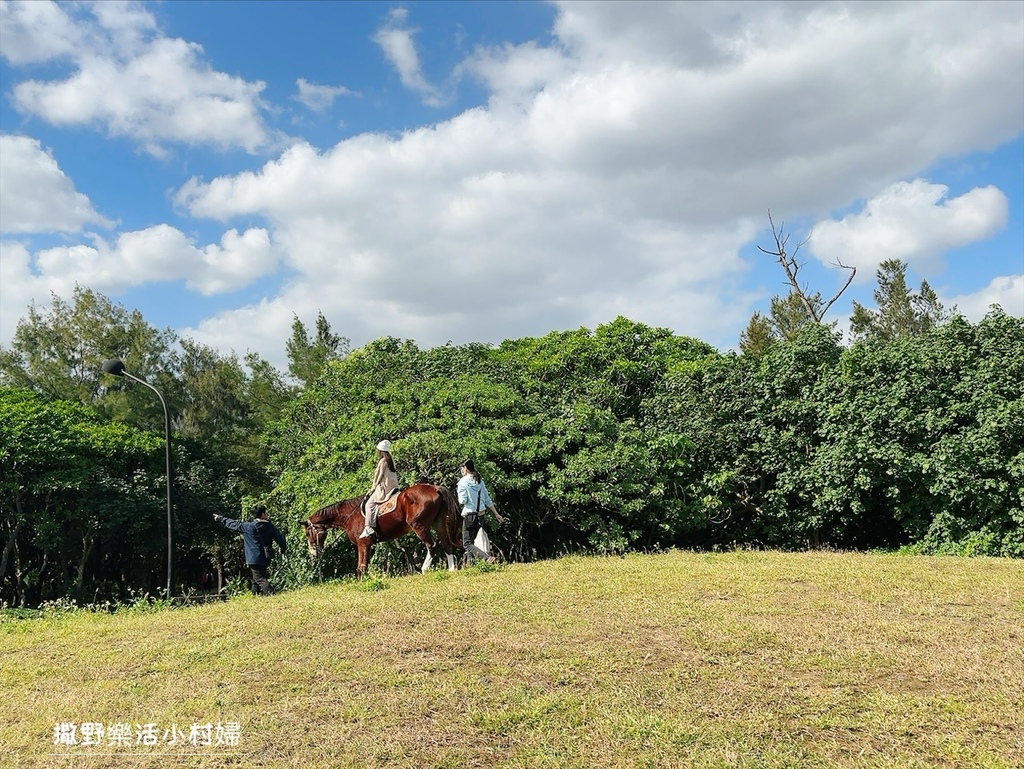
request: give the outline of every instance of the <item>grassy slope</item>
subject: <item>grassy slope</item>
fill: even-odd
[[[87,615],[0,623],[0,752],[20,767],[189,766],[413,767],[896,766],[1024,766],[1024,563],[997,559],[914,558],[832,553],[667,554],[622,558],[569,558],[490,571],[436,572],[393,580],[376,593],[353,583],[326,585],[263,599],[245,597],[222,604],[139,615]],[[176,724],[239,722],[242,734],[238,748],[133,746],[121,758],[99,755],[100,749],[53,746],[54,724],[62,721]]]

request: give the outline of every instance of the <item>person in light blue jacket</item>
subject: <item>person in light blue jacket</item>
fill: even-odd
[[[505,520],[498,512],[479,473],[471,459],[467,459],[459,466],[462,477],[457,484],[457,496],[462,509],[463,527],[462,534],[463,544],[470,562],[485,559],[491,564],[496,559],[480,549],[473,543],[482,525],[481,520],[482,514],[487,508],[494,514],[500,525]]]

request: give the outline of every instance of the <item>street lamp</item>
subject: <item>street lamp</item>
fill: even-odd
[[[163,408],[165,433],[166,476],[167,520],[167,599],[170,600],[172,596],[173,532],[172,479],[171,466],[170,423],[166,402],[159,390],[147,382],[127,372],[122,361],[118,359],[110,359],[103,362],[102,371],[115,376],[126,377],[143,385],[157,394]]]

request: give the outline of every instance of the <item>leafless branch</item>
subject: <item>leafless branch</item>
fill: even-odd
[[[827,311],[850,285],[856,273],[856,268],[845,265],[837,261],[836,266],[852,271],[849,278],[839,291],[826,303],[819,309],[812,300],[808,289],[799,283],[798,274],[803,265],[796,258],[797,253],[809,241],[809,237],[800,242],[790,255],[786,250],[790,236],[784,230],[785,225],[783,221],[777,228],[769,208],[768,216],[775,245],[775,250],[771,250],[758,246],[759,250],[768,255],[775,257],[782,267],[786,275],[788,283],[796,294],[811,318],[816,322],[821,322]]]
[[[821,311],[821,316],[823,317],[827,311],[838,298],[842,295],[852,282],[856,274],[856,266],[847,266],[837,259],[833,264],[837,267],[844,269],[850,270],[849,277],[842,287],[823,307]]]

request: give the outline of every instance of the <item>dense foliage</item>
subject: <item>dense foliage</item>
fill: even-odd
[[[914,545],[925,551],[959,551],[1024,556],[1024,403],[1018,383],[1024,379],[1024,322],[996,310],[975,326],[959,317],[926,333],[890,341],[872,337],[844,349],[826,326],[806,323],[791,342],[774,344],[758,357],[719,353],[703,343],[622,319],[600,327],[508,342],[494,348],[477,345],[420,350],[409,342],[381,339],[333,365],[288,408],[269,436],[277,506],[305,515],[334,499],[364,492],[374,461],[372,446],[382,437],[390,438],[405,482],[421,479],[454,485],[459,459],[472,456],[515,523],[497,535],[500,544],[522,558],[580,548],[603,551],[680,546],[887,547]]]
[[[889,548],[1024,557],[1024,321],[995,308],[977,325],[959,316],[896,333],[891,323],[845,347],[829,326],[806,321],[743,354],[719,352],[702,342],[621,318],[600,326],[490,344],[447,345],[423,351],[410,341],[382,338],[351,352],[321,316],[313,339],[297,320],[288,349],[294,385],[255,354],[240,361],[150,327],[98,296],[82,290],[75,305],[23,321],[11,350],[0,351],[0,602],[26,604],[66,596],[81,600],[115,599],[160,588],[166,554],[162,412],[145,388],[96,374],[104,357],[118,357],[166,394],[173,421],[176,590],[190,589],[209,570],[228,577],[241,572],[241,547],[210,521],[212,512],[241,517],[253,501],[264,500],[296,546],[280,567],[280,582],[309,579],[298,522],[323,505],[367,491],[379,439],[390,438],[403,484],[421,480],[454,486],[460,459],[473,457],[509,523],[492,534],[507,556],[524,560],[569,551],[616,552],[674,547]],[[351,570],[351,547],[328,547],[330,574]]]
[[[508,341],[495,348],[482,345],[446,346],[425,350],[395,339],[381,339],[330,365],[319,381],[307,387],[269,434],[277,506],[306,514],[333,500],[365,492],[375,459],[372,447],[383,437],[392,440],[401,478],[407,483],[423,480],[455,486],[460,459],[471,456],[513,520],[514,530],[504,532],[502,544],[520,558],[584,547],[605,550],[676,544],[682,520],[674,492],[679,453],[687,438],[673,426],[648,423],[643,404],[658,391],[670,366],[714,354],[709,345],[621,319],[595,329],[553,333],[543,338]]]
[[[780,546],[825,545],[861,548],[913,545],[922,552],[963,552],[1024,557],[1024,400],[1020,386],[1024,372],[1024,321],[994,310],[976,326],[959,317],[926,333],[892,340],[871,337],[844,350],[822,325],[806,325],[792,343],[772,346],[762,357],[719,356],[702,365],[681,370],[668,377],[661,407],[667,419],[685,423],[697,449],[688,463],[689,491],[717,525],[709,528],[720,542]]]
[[[128,371],[154,385],[166,400],[172,431],[176,587],[194,588],[201,574],[236,570],[240,549],[213,529],[211,513],[237,516],[245,504],[263,495],[270,483],[260,436],[292,392],[274,368],[253,354],[244,361],[148,326],[138,312],[130,313],[90,290],[77,288],[72,305],[55,298],[49,313],[32,308],[18,326],[10,349],[0,349],[0,533],[4,553],[0,566],[0,602],[24,604],[64,597],[80,601],[123,600],[127,595],[157,594],[166,583],[167,533],[164,410],[153,392],[134,382],[101,373],[106,358],[122,358]]]

